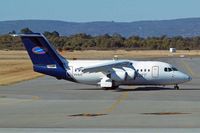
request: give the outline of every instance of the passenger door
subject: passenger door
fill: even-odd
[[[154,78],[158,78],[159,76],[159,67],[157,66],[153,66],[152,69],[152,77]]]

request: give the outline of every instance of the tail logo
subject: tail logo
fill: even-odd
[[[45,50],[40,47],[36,46],[37,47],[32,48],[32,52],[36,54],[45,54],[47,52]]]

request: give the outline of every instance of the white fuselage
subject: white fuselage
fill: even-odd
[[[137,75],[133,78],[128,78],[120,80],[114,80],[116,86],[123,85],[176,85],[191,80],[190,76],[179,71],[171,65],[167,63],[155,61],[137,61],[129,60],[127,61],[131,62],[133,67],[136,74]],[[98,85],[99,85],[101,81],[105,76],[106,78],[106,74],[102,72],[82,72],[81,68],[83,68],[91,66],[109,62],[113,60],[68,60],[68,64],[69,68],[67,70],[68,74],[77,82],[85,84]],[[112,71],[116,72],[125,71],[125,70],[116,69],[112,69]]]

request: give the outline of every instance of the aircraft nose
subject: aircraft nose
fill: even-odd
[[[191,81],[192,79],[192,77],[188,76],[188,81]]]
[[[184,78],[185,82],[189,81],[193,80],[191,79],[193,78],[188,75],[183,73],[183,80]]]
[[[192,78],[188,75],[184,73],[179,71],[180,72],[178,72],[174,75],[177,75],[175,77],[177,78],[175,78],[177,82],[182,83],[187,82],[192,80]]]

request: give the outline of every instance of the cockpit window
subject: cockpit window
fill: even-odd
[[[175,67],[169,68],[165,67],[167,68],[164,68],[165,73],[166,72],[177,71],[178,71]]]
[[[174,70],[171,68],[164,68],[165,73],[166,72],[170,72]]]
[[[168,68],[168,71],[171,72],[173,70],[170,68]]]
[[[178,69],[174,67],[172,67],[173,72],[174,71],[178,71]]]

